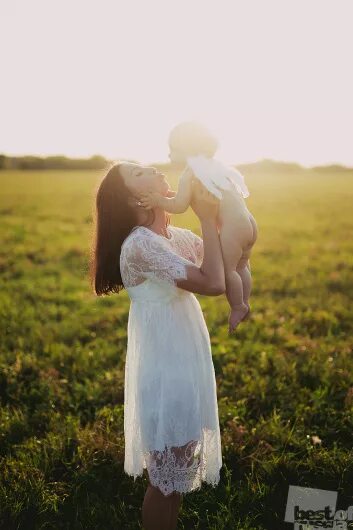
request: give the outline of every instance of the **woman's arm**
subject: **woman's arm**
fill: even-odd
[[[146,278],[155,277],[166,280],[176,286],[194,293],[212,296],[223,294],[225,290],[225,279],[223,259],[217,225],[217,217],[219,209],[219,200],[212,200],[212,194],[203,186],[194,185],[192,190],[191,207],[199,218],[201,223],[203,239],[203,261],[199,267],[190,261],[179,255],[166,246],[162,238],[157,238],[150,233],[148,238],[146,233],[136,233],[130,237],[130,243],[125,244],[122,262],[127,264],[134,281],[142,281]]]
[[[215,219],[211,218],[200,219],[203,239],[203,260],[200,267],[190,266],[187,267],[187,279],[181,279],[177,280],[177,286],[184,289],[195,293],[213,296],[222,294],[226,291],[223,259],[219,237]]]
[[[120,258],[120,268],[125,287],[138,285],[147,279],[154,278],[165,281],[180,288],[196,293],[213,296],[225,293],[225,283],[221,250],[215,218],[216,208],[208,202],[201,200],[199,196],[195,201],[194,197],[191,204],[193,209],[200,219],[203,233],[202,256],[197,265],[176,252],[165,242],[164,238],[158,237],[150,231],[136,230],[130,234],[122,246]],[[203,195],[202,192],[195,195]]]

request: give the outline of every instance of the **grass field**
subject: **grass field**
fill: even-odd
[[[289,484],[338,491],[338,509],[353,504],[353,364],[352,352],[353,278],[353,171],[334,173],[300,169],[289,171],[243,171],[251,194],[246,203],[258,222],[259,235],[251,260],[253,283],[251,299],[252,317],[229,337],[227,331],[228,309],[225,296],[215,298],[198,295],[209,330],[217,382],[223,461],[220,483],[216,489],[208,486],[183,498],[178,529],[274,530],[294,527],[283,523]],[[94,297],[88,282],[88,261],[92,224],[92,203],[100,172],[12,171],[0,173],[1,246],[0,251],[1,290],[0,297],[1,355],[0,360],[0,529],[141,529],[141,507],[148,477],[133,479],[124,473],[124,444],[123,421],[124,375],[129,301],[126,291],[106,297]],[[185,214],[172,216],[172,224],[189,227],[200,235],[199,222],[190,208]],[[167,176],[175,189],[175,175]]]

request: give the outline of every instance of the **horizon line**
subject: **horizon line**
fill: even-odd
[[[138,158],[128,157],[108,157],[99,153],[95,153],[90,155],[74,156],[62,153],[41,154],[33,153],[19,153],[13,154],[0,152],[0,156],[10,157],[14,158],[31,157],[43,158],[62,157],[74,160],[89,160],[93,158],[98,157],[105,159],[108,162],[123,160],[139,163]],[[353,166],[349,166],[341,162],[334,161],[308,166],[300,162],[293,160],[287,160],[271,158],[263,158],[252,161],[229,163],[232,166],[240,166],[255,165],[260,163],[269,162],[277,164],[292,165],[296,165],[304,169],[323,168],[335,166],[350,170],[353,170]],[[152,165],[172,165],[170,160],[157,160],[149,162]]]

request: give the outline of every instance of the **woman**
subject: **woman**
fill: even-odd
[[[168,213],[159,208],[144,209],[139,199],[147,191],[154,190],[169,196],[174,196],[165,176],[152,167],[121,161],[111,167],[99,186],[96,199],[96,238],[91,272],[95,293],[101,295],[126,289],[131,300],[128,325],[128,339],[125,370],[125,397],[124,412],[125,458],[124,471],[135,478],[147,470],[149,483],[142,506],[142,518],[144,530],[175,529],[182,494],[199,489],[203,480],[214,486],[219,483],[219,473],[222,463],[215,376],[209,334],[200,305],[194,293],[215,296],[225,292],[225,278],[217,224],[218,202],[213,200],[205,188],[194,183],[192,206],[201,223],[203,240],[190,230],[170,225]]]

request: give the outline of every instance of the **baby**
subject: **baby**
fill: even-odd
[[[226,296],[231,308],[228,320],[229,328],[228,333],[232,332],[240,322],[248,319],[250,312],[249,300],[252,282],[249,259],[252,248],[257,238],[257,225],[255,219],[248,209],[244,200],[249,194],[242,175],[236,170],[223,164],[213,158],[218,146],[218,142],[211,132],[201,124],[196,122],[182,122],[171,131],[169,138],[170,156],[171,162],[186,165],[179,179],[178,189],[173,199],[163,196],[157,192],[150,191],[141,195],[141,204],[147,208],[160,207],[171,213],[184,213],[189,206],[192,195],[192,184],[206,187],[220,203],[217,222],[225,270],[226,290]]]

